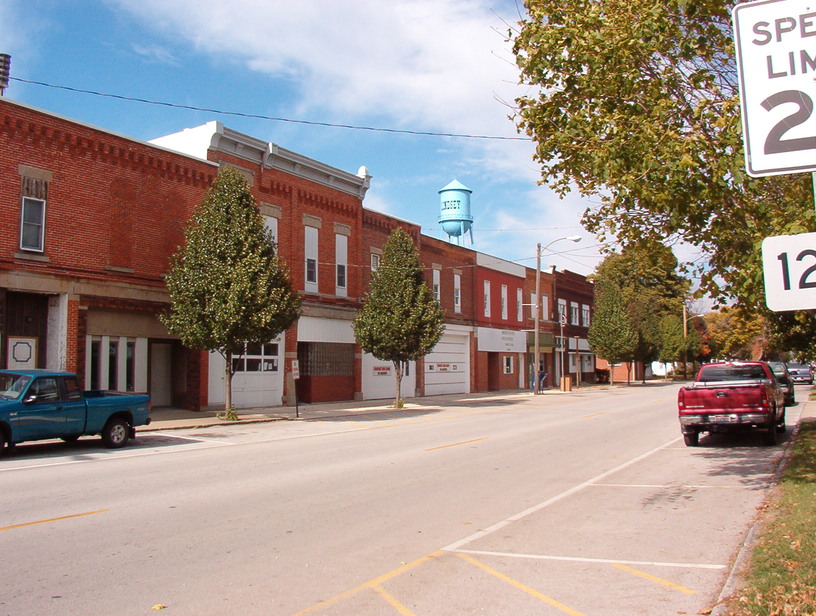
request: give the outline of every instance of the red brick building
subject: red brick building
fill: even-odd
[[[156,317],[169,303],[162,276],[183,239],[183,229],[223,164],[243,172],[304,303],[299,322],[276,340],[246,348],[232,385],[236,406],[266,406],[317,401],[386,398],[393,396],[393,367],[362,352],[354,338],[352,324],[391,230],[401,226],[414,238],[429,283],[446,313],[443,340],[422,360],[408,366],[402,396],[527,388],[532,357],[531,308],[535,295],[534,270],[422,234],[419,226],[362,207],[371,178],[364,166],[354,175],[213,122],[145,143],[0,98],[0,367],[43,367],[77,371],[87,388],[150,392],[154,406],[171,405],[195,409],[224,403],[223,360],[219,355],[186,350]],[[543,313],[540,352],[553,377],[559,372],[557,306],[563,301],[568,320],[564,333],[568,350],[563,363],[574,376],[588,377],[586,335],[593,291],[584,277],[566,271],[541,273]],[[300,380],[293,380],[293,361],[298,359]]]

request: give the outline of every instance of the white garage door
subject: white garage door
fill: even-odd
[[[470,339],[468,335],[454,334],[444,334],[432,352],[425,357],[425,395],[433,395],[453,393],[470,393],[470,374],[469,361]]]

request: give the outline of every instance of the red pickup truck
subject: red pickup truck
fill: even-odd
[[[768,363],[757,361],[744,362],[728,362],[707,364],[702,366],[693,385],[681,388],[678,394],[678,408],[680,424],[686,446],[697,446],[700,432],[712,433],[755,430],[763,432],[763,442],[767,445],[774,445],[777,441],[777,434],[786,430],[784,393]]]

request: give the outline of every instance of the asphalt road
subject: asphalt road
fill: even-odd
[[[104,450],[96,439],[19,445],[12,456],[0,460],[0,549],[3,555],[0,614],[17,616],[166,614],[171,615],[523,615],[648,616],[691,614],[713,607],[776,471],[790,432],[778,447],[762,447],[760,437],[703,437],[698,448],[684,448],[676,419],[676,385],[651,385],[607,390],[579,390],[559,396],[502,396],[413,410],[354,414],[317,421],[279,422],[147,433],[124,450]],[[797,421],[803,404],[788,409],[789,426]]]

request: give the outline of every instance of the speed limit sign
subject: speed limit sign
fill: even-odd
[[[747,173],[755,177],[780,174],[816,171],[816,116],[813,111],[816,98],[816,2],[812,0],[761,0],[737,4],[733,11],[734,30],[739,78]]]

